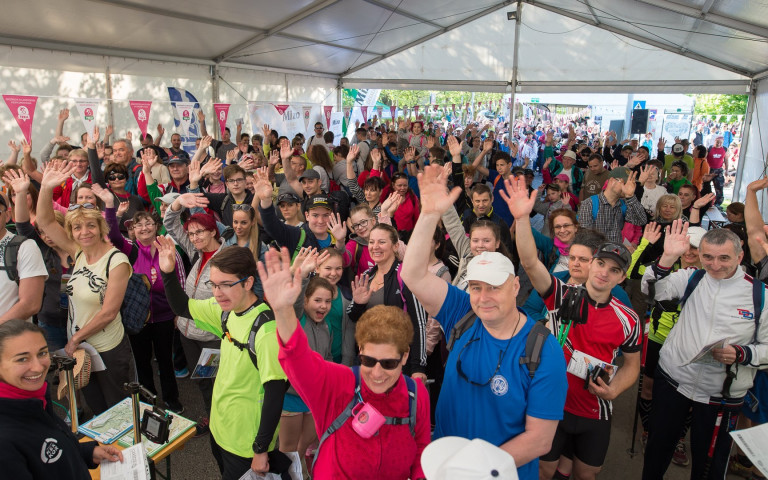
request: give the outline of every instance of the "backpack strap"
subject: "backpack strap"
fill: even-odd
[[[4,254],[3,256],[4,266],[0,266],[0,270],[5,270],[9,279],[18,285],[20,281],[18,273],[18,253],[21,246],[27,239],[26,237],[19,235],[13,235],[12,237],[4,247]]]
[[[136,242],[133,242],[131,250],[129,253],[128,258],[130,264],[132,265],[137,261],[139,252],[139,248]]]
[[[757,345],[757,338],[760,322],[761,313],[764,307],[765,295],[765,284],[756,278],[752,278],[752,292],[753,304],[755,312],[754,311],[755,330],[752,343]]]
[[[261,327],[268,322],[275,320],[271,310],[265,310],[260,313],[252,325],[248,338],[245,343],[239,341],[230,335],[227,327],[227,323],[230,311],[222,311],[221,318],[221,327],[223,333],[221,337],[222,341],[229,341],[241,351],[246,350],[255,368],[258,369],[258,360],[255,349],[255,339],[258,332]]]
[[[685,303],[706,273],[706,270],[702,269],[698,269],[690,276],[683,295],[678,302],[682,311]]]
[[[396,278],[398,283],[400,296],[403,304],[402,308],[405,313],[407,313],[407,305],[406,300],[404,294],[404,284],[401,278],[400,273],[402,266],[401,262],[396,268]]]
[[[300,235],[299,240],[292,255],[291,259],[291,263],[294,263],[293,262],[300,252],[305,242],[306,238],[306,232],[303,227],[303,224],[302,227],[298,227],[300,228]]]
[[[333,421],[320,438],[318,444],[315,457],[313,461],[313,467],[318,458],[322,445],[328,437],[336,431],[352,416],[353,410],[358,403],[362,403],[362,400],[360,392],[360,379],[359,366],[353,366],[351,369],[355,378],[355,388],[353,397],[339,416]]]
[[[446,347],[448,351],[451,351],[455,343],[470,327],[474,325],[478,317],[476,315],[473,310],[471,310],[466,314],[456,323],[451,331],[450,337]]]
[[[599,208],[599,194],[595,194],[590,197],[592,205],[592,217],[595,222],[597,219]],[[622,218],[626,216],[627,207],[626,203],[624,199],[620,199],[620,203],[622,215]]]
[[[114,250],[109,256],[107,262],[105,271],[107,281],[109,278],[109,274],[111,261],[114,256],[118,253],[121,253],[117,250]],[[82,252],[83,251],[79,252],[82,253]]]
[[[550,335],[550,331],[543,322],[536,321],[533,326],[527,337],[525,351],[525,356],[520,358],[520,364],[527,365],[530,379],[534,378],[537,369],[541,362],[541,352],[546,339]]]
[[[409,376],[403,375],[407,387],[409,398],[409,417],[385,417],[385,424],[390,425],[403,425],[408,424],[410,429],[411,435],[415,436],[416,415],[417,407],[417,389],[415,381]]]

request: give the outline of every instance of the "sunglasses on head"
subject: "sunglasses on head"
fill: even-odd
[[[250,204],[233,204],[232,207],[233,211],[250,211],[252,207],[251,206]]]
[[[126,179],[126,175],[121,173],[111,173],[107,178],[109,181],[122,180]]]
[[[367,368],[374,368],[378,362],[384,370],[393,370],[397,368],[400,363],[402,359],[402,355],[397,359],[378,359],[366,355],[360,354],[359,357],[361,365]]]
[[[68,207],[68,211],[73,211],[77,210],[81,208],[90,209],[97,209],[97,206],[89,202],[85,202],[87,203],[79,204],[73,204]]]

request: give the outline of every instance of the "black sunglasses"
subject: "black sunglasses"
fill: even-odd
[[[506,348],[499,353],[499,360],[495,369],[487,381],[483,383],[479,383],[469,379],[462,369],[461,364],[461,358],[464,350],[472,344],[480,340],[480,338],[473,338],[463,346],[459,354],[456,365],[457,372],[462,379],[473,385],[481,387],[488,386],[499,371],[504,357],[509,346],[509,342]]]
[[[366,355],[360,354],[359,357],[361,365],[367,368],[374,368],[378,362],[384,370],[393,370],[397,368],[400,363],[402,359],[402,355],[397,359],[378,359]]]
[[[127,178],[125,174],[119,173],[111,173],[107,178],[109,181],[122,180],[126,179]]]

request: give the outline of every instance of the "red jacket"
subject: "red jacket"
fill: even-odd
[[[71,202],[71,198],[73,190],[74,179],[70,176],[63,184],[55,188],[53,192],[53,197],[54,201],[66,208],[68,208]],[[92,183],[91,174],[89,170],[86,182]]]

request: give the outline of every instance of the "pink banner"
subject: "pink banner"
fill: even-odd
[[[395,106],[390,106],[390,109],[391,117],[394,121],[396,117],[397,107]]]
[[[277,105],[273,104],[273,105],[281,116],[283,115],[286,110],[291,106],[289,105]]]
[[[310,119],[312,106],[302,106],[302,113],[304,121],[305,129],[304,128],[305,133],[307,131]]]
[[[435,112],[438,111],[438,106],[436,103],[434,106],[434,110]]]
[[[147,135],[148,125],[152,101],[129,101],[130,107],[142,134],[142,137]]]
[[[466,103],[466,108],[468,111],[470,107],[470,103]]]
[[[383,107],[379,106],[378,108],[377,106],[377,112],[380,122],[383,115]]]
[[[454,116],[456,113],[456,104],[452,104],[452,109]]]
[[[226,126],[230,104],[218,103],[213,103],[214,112],[219,124],[222,137],[223,138]]]
[[[367,123],[368,120],[367,119],[368,106],[362,106],[360,107],[361,111],[361,115],[362,113],[364,123]]]
[[[347,106],[344,106],[343,109],[343,114],[346,119],[349,119],[350,117],[351,111],[351,107]]]
[[[416,105],[413,107],[415,115],[418,117],[419,111],[419,107],[420,106]]]
[[[334,107],[332,106],[324,106],[324,114],[326,122],[326,129],[330,129],[332,113]]]
[[[36,104],[38,96],[10,95],[3,95],[3,98],[20,128],[27,142],[31,144],[31,132]]]

